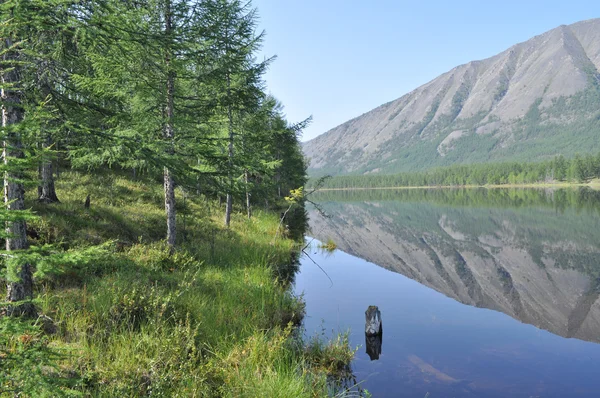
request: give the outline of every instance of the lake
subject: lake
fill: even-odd
[[[360,387],[379,397],[600,397],[600,213],[600,193],[588,189],[568,190],[496,189],[434,189],[318,192],[312,198],[319,207],[309,209],[311,243],[302,259],[293,289],[306,301],[305,334],[331,336],[349,330],[351,346],[359,347],[351,367]],[[383,338],[365,340],[365,311],[370,304],[382,310]],[[329,239],[337,243],[337,250],[329,252],[318,248],[319,242]]]

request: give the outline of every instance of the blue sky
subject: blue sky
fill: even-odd
[[[278,56],[266,75],[268,90],[283,102],[289,122],[299,122],[312,114],[314,120],[311,126],[305,130],[303,140],[311,139],[348,120],[407,93],[458,65],[474,60],[490,57],[516,44],[560,25],[600,17],[600,1],[564,1],[513,0],[497,1],[465,1],[319,0],[252,0],[259,13],[259,27],[267,32],[261,56]]]

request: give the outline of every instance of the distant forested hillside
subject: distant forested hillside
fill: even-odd
[[[496,163],[485,163],[466,165],[458,165],[442,168],[436,168],[423,172],[388,174],[378,174],[337,176],[320,180],[314,178],[307,184],[312,187],[318,185],[323,188],[339,188],[343,189],[358,188],[403,187],[486,185],[521,184],[567,182],[582,183],[600,177],[600,152],[596,156],[589,154],[584,156],[578,155],[571,159],[567,159],[561,155],[547,161],[534,163],[518,162]]]

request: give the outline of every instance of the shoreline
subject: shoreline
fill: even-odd
[[[552,183],[538,183],[516,184],[497,184],[475,185],[438,185],[416,186],[399,186],[377,187],[360,187],[338,188],[321,188],[316,192],[327,191],[350,191],[373,190],[400,190],[423,189],[467,189],[484,188],[488,189],[511,188],[565,188],[571,188],[586,187],[595,190],[600,190],[600,181],[593,181],[595,182],[581,183],[570,183],[566,182]]]

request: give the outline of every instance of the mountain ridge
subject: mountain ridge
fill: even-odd
[[[536,156],[553,156],[560,153],[569,156],[577,152],[600,149],[600,144],[595,142],[600,128],[600,19],[592,19],[569,25],[563,25],[511,47],[494,56],[460,65],[397,99],[386,103],[338,126],[304,144],[304,152],[311,160],[309,172],[313,174],[354,174],[409,171],[437,166],[493,160],[520,160]]]

